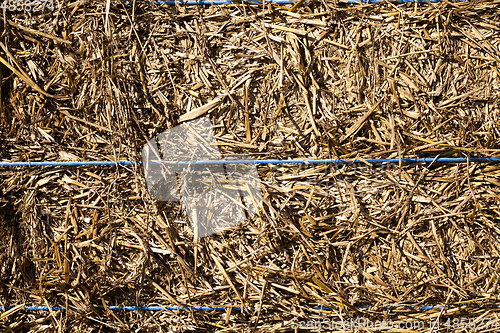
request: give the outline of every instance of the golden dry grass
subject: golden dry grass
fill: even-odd
[[[254,158],[370,158],[500,156],[499,66],[500,28],[498,1],[475,1],[466,3],[347,5],[322,1],[294,6],[163,6],[79,1],[59,3],[54,12],[34,15],[6,12],[0,20],[1,161],[140,160],[140,151],[146,140],[183,121],[209,113],[223,153],[246,153]],[[239,227],[196,243],[181,205],[156,202],[149,197],[140,167],[21,168],[0,170],[0,228],[2,239],[0,302],[2,306],[29,305],[66,306],[67,312],[25,312],[20,307],[2,315],[0,327],[8,331],[191,331],[288,331],[291,318],[366,318],[399,320],[480,316],[496,317],[499,275],[500,165],[466,163],[454,164],[336,167],[332,165],[259,167],[265,210]],[[98,308],[109,305],[203,305],[252,307],[248,311],[219,312],[110,312]],[[410,310],[390,311],[384,307],[402,305],[447,305],[452,312]],[[320,304],[334,309],[329,314],[316,309]],[[373,306],[370,310],[355,309],[361,305]]]

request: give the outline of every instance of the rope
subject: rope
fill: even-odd
[[[284,160],[275,159],[265,160],[210,160],[188,161],[163,161],[159,162],[151,161],[148,163],[160,163],[169,165],[176,164],[187,165],[191,164],[198,165],[218,165],[241,164],[331,164],[353,164],[358,163],[381,164],[412,163],[444,163],[448,164],[457,163],[465,163],[469,162],[476,163],[500,163],[500,157],[481,157],[459,158],[443,158],[436,157],[432,158],[418,158],[386,159],[362,159],[345,160],[331,159],[316,159]],[[142,162],[126,161],[120,161],[116,162],[110,161],[89,161],[69,162],[61,161],[43,162],[0,162],[0,168],[11,167],[27,167],[50,166],[63,166],[67,167],[74,166],[115,166],[119,165],[126,166],[133,166]]]
[[[236,311],[241,311],[243,308],[236,306],[220,306],[218,307],[204,306],[182,307],[176,306],[110,306],[106,309],[113,311],[154,311],[154,312],[167,310],[174,311],[187,311],[191,310],[196,311],[226,311],[228,307]],[[448,308],[450,309],[453,307],[439,306],[387,306],[382,308],[384,310],[405,309],[427,311],[440,310]],[[46,306],[25,306],[24,311],[66,311],[66,308],[59,306],[55,306],[50,308]],[[332,308],[321,306],[314,307],[315,310],[332,311]],[[357,309],[368,310],[372,308],[371,306],[353,306]],[[14,308],[15,306],[0,307],[0,311],[7,311]],[[103,310],[102,306],[95,308]],[[496,306],[495,308],[500,308],[500,306]],[[251,310],[251,308],[246,308],[247,310]]]
[[[236,4],[242,1],[220,0],[216,0],[212,1],[208,0],[198,0],[200,1],[192,0],[183,1],[171,0],[159,0],[154,2],[159,5],[177,5],[175,4],[184,5],[215,5]],[[338,3],[351,4],[369,4],[389,2],[404,3],[438,3],[443,0],[397,0],[393,1],[381,0],[345,0]],[[254,4],[258,4],[269,3],[285,5],[292,5],[296,3],[295,1],[287,0],[265,0],[261,1],[255,0],[246,0],[245,3]],[[466,0],[451,1],[454,2],[464,2],[468,0]]]

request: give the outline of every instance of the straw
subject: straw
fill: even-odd
[[[497,1],[418,3],[377,2],[299,1],[288,4],[239,2],[213,6],[158,5],[154,3],[99,0],[93,1],[54,1],[54,12],[7,11],[0,18],[0,306],[16,305],[0,312],[0,331],[81,332],[135,331],[272,332],[291,331],[290,320],[341,321],[365,317],[371,320],[423,321],[495,318],[499,315],[500,181],[500,69],[500,15]],[[216,144],[225,159],[237,154],[256,166],[263,204],[255,216],[244,213],[239,226],[196,240],[184,202],[154,200],[149,191],[141,162],[143,145],[168,130],[204,116],[210,119]],[[250,185],[232,176],[226,187],[257,201]],[[204,168],[182,168],[186,173],[201,169],[209,176],[211,160],[194,157]],[[188,163],[185,158],[175,157],[157,163]],[[48,311],[26,311],[26,306],[45,306]],[[159,311],[117,310],[154,307]],[[160,157],[166,155],[158,138]]]

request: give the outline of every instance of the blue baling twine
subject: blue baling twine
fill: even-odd
[[[167,165],[190,165],[217,165],[240,164],[331,164],[344,164],[367,163],[371,164],[414,163],[465,163],[469,162],[484,163],[500,163],[500,157],[480,157],[458,158],[443,158],[436,157],[432,158],[374,159],[365,159],[361,160],[357,159],[351,160],[325,159],[280,160],[275,159],[265,160],[210,160],[188,161],[149,161],[149,163],[159,163]],[[137,164],[142,164],[141,162],[127,161],[79,161],[75,162],[59,161],[54,161],[50,162],[0,162],[0,167],[25,167],[48,166],[114,166],[118,165],[125,166],[133,166]]]
[[[202,306],[183,307],[175,306],[110,306],[106,309],[113,311],[162,311],[166,310],[175,311],[225,311],[229,308],[236,311],[241,311],[243,307],[233,306],[218,306],[220,307]],[[380,309],[387,310],[392,310],[403,309],[427,311],[449,309],[455,309],[450,306],[387,306]],[[25,306],[24,311],[65,311],[66,307],[56,306],[52,307],[44,306]],[[332,311],[332,308],[321,306],[314,307],[315,310]],[[353,308],[364,310],[369,310],[371,306],[354,306]],[[7,311],[14,308],[13,306],[0,307],[0,311]],[[489,307],[492,308],[500,308],[500,306]],[[103,307],[97,307],[97,309],[103,310]],[[248,306],[246,310],[252,310]],[[276,309],[270,308],[271,311]]]
[[[265,1],[251,0],[236,1],[226,0],[216,0],[212,1],[208,0],[198,0],[200,1],[192,0],[185,1],[169,0],[159,0],[154,2],[159,5],[221,5],[243,3],[256,5],[268,3],[286,5],[294,5],[297,1],[285,0],[263,0]],[[397,0],[393,1],[381,0],[345,0],[343,1],[339,1],[339,3],[350,4],[369,4],[389,2],[404,3],[438,3],[443,1],[441,0]],[[467,2],[467,0],[456,0],[452,2]],[[304,3],[306,4],[311,0],[309,0]]]

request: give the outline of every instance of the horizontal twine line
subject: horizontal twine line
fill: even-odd
[[[149,161],[149,163],[159,163],[169,165],[220,165],[243,164],[342,164],[367,163],[371,164],[396,163],[462,163],[472,162],[479,163],[500,163],[500,157],[493,158],[489,157],[453,158],[443,158],[435,157],[431,158],[373,159],[359,159],[349,160],[327,159],[312,159],[290,160],[280,160],[276,159],[266,160],[208,160],[186,161]],[[118,165],[127,166],[131,166],[143,163],[132,161],[75,161],[71,162],[67,161],[53,161],[51,162],[41,161],[35,162],[0,162],[0,167],[25,167],[48,166],[114,166]]]

